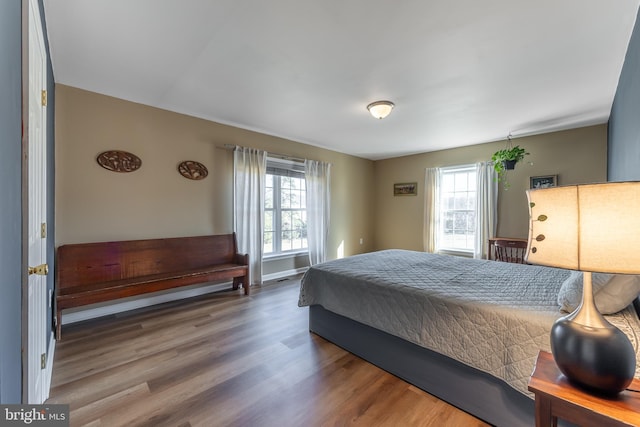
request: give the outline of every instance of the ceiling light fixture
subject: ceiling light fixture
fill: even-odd
[[[382,119],[388,116],[394,107],[394,103],[387,101],[377,101],[367,105],[367,108],[373,117],[378,119]]]

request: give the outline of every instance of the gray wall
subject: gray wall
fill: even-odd
[[[608,181],[640,180],[640,131],[640,85],[640,10],[628,48],[613,104],[609,122],[608,137]]]
[[[21,0],[1,0],[0,5],[0,151],[0,195],[2,202],[0,212],[0,403],[20,403],[21,399],[21,226],[21,107],[21,6]]]
[[[21,340],[22,324],[21,314],[22,300],[22,132],[21,124],[22,116],[22,0],[1,0],[0,5],[0,194],[2,202],[0,215],[0,404],[20,403],[22,398],[22,377]],[[47,245],[48,261],[51,272],[55,271],[54,258],[55,239],[54,218],[54,152],[54,115],[55,95],[52,67],[50,60],[47,65],[48,84],[47,141],[48,156],[47,161],[48,178],[47,199],[48,241]],[[52,309],[48,308],[48,330],[52,332]],[[47,279],[47,287],[53,291],[54,275],[50,274]],[[47,51],[49,51],[45,22],[42,23]],[[43,0],[39,0],[41,15],[44,20]]]
[[[55,219],[54,215],[55,191],[55,85],[47,35],[46,20],[43,4],[43,0],[39,0],[40,11],[46,50],[48,56],[47,67],[47,95],[48,99],[47,114],[47,220],[47,230],[48,234],[47,247],[47,261],[51,273],[47,277],[47,287],[49,291],[48,295],[53,295],[54,286],[55,256]],[[55,303],[52,301],[48,310],[47,321],[47,331],[53,331],[53,312],[52,308]],[[47,347],[49,344],[49,340],[47,340]]]

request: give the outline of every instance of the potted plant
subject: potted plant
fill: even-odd
[[[491,158],[494,168],[498,175],[498,181],[503,181],[506,190],[509,186],[506,180],[506,170],[513,170],[516,163],[524,159],[525,155],[530,154],[525,149],[517,146],[509,147],[496,151]]]

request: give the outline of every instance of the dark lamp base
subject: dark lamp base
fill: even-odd
[[[572,383],[592,392],[607,395],[614,395],[625,389],[631,382],[635,373],[636,363],[635,350],[624,333],[612,325],[603,328],[597,327],[587,327],[568,319],[570,315],[559,319],[555,322],[551,330],[551,346],[554,359],[560,370]]]

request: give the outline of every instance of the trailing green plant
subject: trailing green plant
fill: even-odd
[[[509,161],[518,163],[523,160],[525,156],[530,154],[524,149],[517,145],[515,146],[499,150],[493,154],[491,159],[493,163],[493,166],[498,176],[498,181],[503,181],[505,190],[510,187],[506,179],[506,169],[505,162]]]

